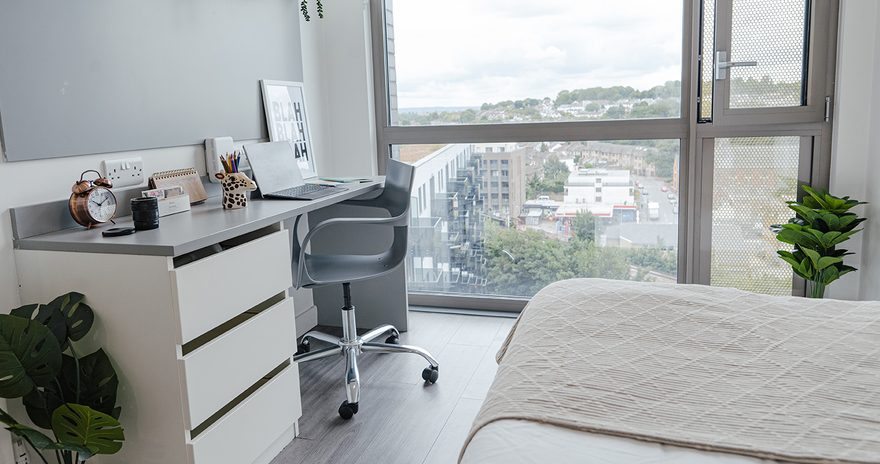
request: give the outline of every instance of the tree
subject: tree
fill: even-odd
[[[476,119],[476,113],[473,109],[468,109],[461,113],[461,114],[459,119],[461,123],[471,123],[475,121]]]
[[[626,251],[615,248],[598,248],[591,242],[576,240],[565,242],[551,238],[541,232],[530,230],[505,229],[495,225],[489,225],[486,229],[485,247],[487,260],[488,291],[497,295],[531,296],[548,284],[561,280],[580,277],[619,279],[629,279],[629,266],[626,261]]]
[[[558,158],[555,154],[551,154],[544,163],[544,175],[545,179],[555,181],[562,180],[563,184],[567,179],[570,172],[567,165]]]
[[[596,221],[594,216],[589,212],[578,212],[572,221],[572,230],[573,234],[576,239],[591,243],[595,241],[596,229]]]

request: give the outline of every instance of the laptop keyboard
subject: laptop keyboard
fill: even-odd
[[[275,196],[282,196],[294,198],[299,197],[316,192],[329,189],[334,189],[333,187],[317,184],[305,184],[271,193]]]

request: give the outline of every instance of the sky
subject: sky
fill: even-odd
[[[555,97],[560,90],[603,86],[624,85],[645,89],[681,78],[682,0],[393,0],[393,8],[399,108],[477,106],[512,99]]]

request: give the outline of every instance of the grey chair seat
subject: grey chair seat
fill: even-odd
[[[306,254],[303,270],[308,276],[309,283],[302,287],[312,287],[333,284],[337,284],[341,282],[353,282],[375,278],[392,271],[398,267],[399,263],[394,263],[389,254],[367,255],[350,255],[346,254],[316,255]]]

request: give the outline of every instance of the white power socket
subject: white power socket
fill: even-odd
[[[138,185],[144,183],[143,162],[142,158],[133,158],[114,160],[105,160],[102,162],[104,175],[111,180],[114,188]]]

